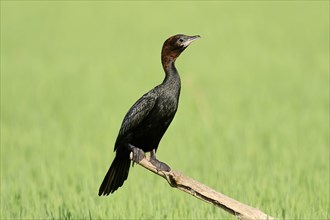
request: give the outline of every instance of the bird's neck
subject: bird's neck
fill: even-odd
[[[162,84],[167,87],[168,87],[175,92],[176,92],[179,94],[181,86],[181,82],[179,74],[175,66],[175,62],[174,61],[170,61],[166,66],[167,68],[164,67],[164,70],[166,75],[164,80]]]

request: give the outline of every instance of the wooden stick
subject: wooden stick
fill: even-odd
[[[209,203],[213,204],[218,207],[223,209],[231,214],[236,216],[238,219],[247,220],[255,219],[256,220],[273,220],[274,218],[264,213],[258,209],[249,206],[235,200],[218,192],[211,188],[177,171],[172,170],[168,172],[162,171],[158,171],[154,165],[149,161],[149,157],[144,157],[138,164],[156,174],[166,179],[170,186],[174,187],[191,195],[199,199]],[[132,159],[132,152],[131,157]]]

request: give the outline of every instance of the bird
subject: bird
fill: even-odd
[[[181,82],[179,74],[175,66],[175,61],[184,50],[194,41],[201,37],[198,35],[190,36],[182,34],[177,34],[168,38],[163,44],[161,54],[161,59],[162,65],[165,75],[163,82],[144,94],[141,98],[136,101],[126,114],[122,122],[114,147],[116,154],[114,159],[99,189],[99,196],[105,195],[106,196],[114,192],[123,185],[128,176],[131,163],[130,157],[130,153],[133,152],[133,164],[140,161],[144,156],[144,152],[150,152],[150,161],[158,170],[165,171],[170,171],[170,167],[156,158],[156,152],[163,136],[173,119],[177,111],[181,87]]]

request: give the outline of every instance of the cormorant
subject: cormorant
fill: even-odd
[[[144,152],[150,152],[150,161],[156,166],[158,170],[170,171],[170,168],[164,163],[157,160],[155,154],[160,141],[174,117],[177,110],[181,86],[179,74],[175,66],[175,61],[184,50],[195,40],[200,38],[200,36],[187,36],[182,34],[178,34],[171,37],[166,40],[163,45],[161,55],[162,66],[165,72],[165,78],[162,83],[143,95],[129,110],[125,116],[120,129],[114,148],[116,155],[100,187],[98,196],[108,195],[121,187],[128,176],[131,162],[130,157],[130,152],[133,152],[133,161],[138,162],[141,160],[141,150]]]

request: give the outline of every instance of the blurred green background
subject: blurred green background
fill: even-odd
[[[183,53],[176,64],[182,78],[182,89],[178,113],[160,145],[157,156],[172,167],[227,195],[281,219],[329,219],[329,1],[241,1],[229,2],[225,1],[137,2],[101,1],[97,2],[79,1],[64,2],[48,1],[1,1],[1,219],[69,218],[116,219],[154,218],[159,219],[209,219],[236,218],[217,208],[169,187],[166,182],[138,166],[132,168],[128,180],[116,193],[108,197],[97,197],[99,186],[114,156],[113,145],[122,120],[129,107],[143,94],[161,82],[164,76],[160,61],[161,45],[167,37],[179,33],[203,36]]]

